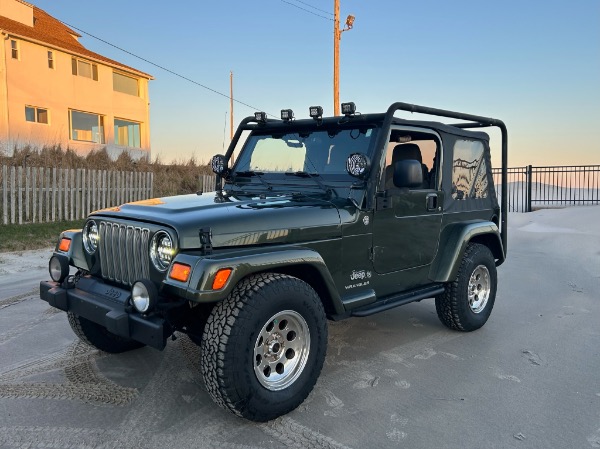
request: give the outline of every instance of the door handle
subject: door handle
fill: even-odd
[[[437,210],[438,208],[438,195],[435,193],[431,193],[426,196],[426,209],[429,211]]]

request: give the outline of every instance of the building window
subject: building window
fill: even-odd
[[[113,72],[113,90],[119,92],[125,93],[130,95],[139,96],[138,85],[138,80],[135,78],[121,74],[122,73]]]
[[[70,119],[70,138],[73,140],[103,144],[105,143],[104,132],[104,116],[96,114],[71,110],[69,111]]]
[[[31,122],[35,122],[39,123],[48,124],[48,110],[44,108],[35,107],[25,105],[25,117],[26,121]]]
[[[11,40],[11,54],[13,59],[15,59],[19,60],[19,45],[18,41],[14,40]]]
[[[140,127],[140,123],[119,119],[115,118],[114,123],[115,144],[122,146],[125,146],[137,148],[141,148]]]
[[[48,66],[50,69],[54,69],[54,58],[53,51],[49,51],[47,52],[48,60]]]
[[[73,75],[81,76],[92,79],[98,82],[98,69],[97,64],[95,64],[82,60],[76,58],[72,58],[72,71]]]

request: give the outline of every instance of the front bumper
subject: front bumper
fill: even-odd
[[[167,321],[157,316],[143,316],[138,313],[128,311],[130,291],[109,285],[90,277],[84,277],[79,280],[75,288],[64,289],[58,283],[50,281],[41,281],[40,286],[40,297],[52,306],[64,311],[71,312],[104,327],[110,332],[116,335],[132,339],[160,350],[164,349],[168,337],[172,334],[173,330]]]

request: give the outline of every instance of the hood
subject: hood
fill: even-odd
[[[170,227],[177,232],[180,249],[192,249],[200,247],[199,232],[201,228],[211,228],[213,248],[221,247],[279,243],[296,243],[341,237],[340,215],[336,206],[329,201],[313,197],[301,196],[281,196],[262,199],[215,195],[213,192],[200,195],[193,194],[153,199],[129,203],[116,207],[92,212],[93,216],[146,222]]]

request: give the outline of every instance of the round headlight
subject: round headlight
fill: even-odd
[[[158,231],[152,239],[150,249],[150,257],[155,267],[160,271],[166,271],[170,264],[174,255],[175,251],[172,239],[168,233],[164,231]]]
[[[157,290],[153,283],[150,280],[144,279],[135,282],[132,287],[131,302],[136,310],[141,313],[145,313],[153,309],[156,304],[158,296]]]
[[[94,220],[89,220],[86,224],[83,231],[83,241],[85,250],[90,254],[93,254],[96,250],[98,246],[99,237],[98,226]]]
[[[68,276],[70,269],[68,259],[64,257],[59,257],[55,255],[50,258],[49,264],[49,274],[53,281],[60,283]]]

